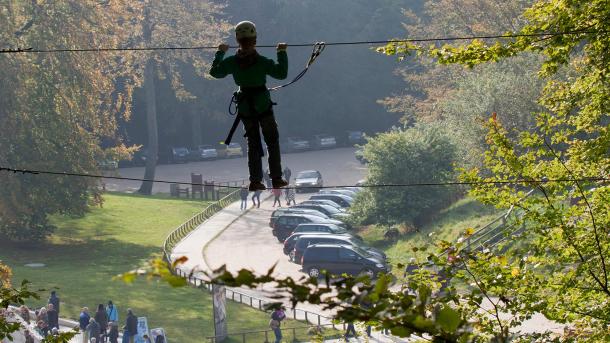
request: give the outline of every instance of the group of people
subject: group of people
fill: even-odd
[[[274,196],[274,200],[273,207],[277,205],[281,208],[281,200],[282,192],[285,196],[285,200],[288,207],[292,204],[296,206],[295,196],[295,192],[294,188],[288,187],[283,190],[280,188],[272,188],[272,181],[267,170],[264,174],[264,180],[267,186],[271,191]],[[240,196],[241,200],[240,209],[245,211],[248,207],[248,202],[249,192],[248,187],[245,186],[240,189]],[[260,208],[260,196],[263,192],[260,190],[255,190],[251,198],[252,202],[252,208]],[[291,170],[287,167],[283,170],[283,174],[288,182],[290,182]]]
[[[110,299],[106,306],[99,304],[95,312],[92,315],[87,307],[83,307],[79,316],[79,327],[83,343],[119,343],[119,310]],[[59,334],[59,320],[60,300],[57,295],[56,291],[52,291],[47,303],[47,305],[35,311],[33,317],[28,306],[21,306],[18,313],[27,324],[31,323],[34,319],[36,324],[35,329],[41,337],[45,337]],[[138,332],[138,320],[131,309],[128,308],[124,326],[122,327],[123,333],[121,343],[133,343]],[[26,343],[32,343],[35,341],[27,329],[25,335],[26,339]],[[158,334],[154,343],[166,343],[163,334]],[[146,334],[143,338],[146,343],[153,343]]]
[[[30,310],[27,306],[22,305],[19,310],[19,316],[28,324],[32,323],[33,320],[35,324],[35,330],[40,336],[45,337],[50,335],[54,336],[59,334],[59,318],[60,302],[55,291],[52,291],[46,306],[40,308],[34,311],[33,317]],[[34,342],[34,338],[31,335],[30,331],[26,329],[25,333],[26,343]]]
[[[107,305],[99,304],[93,316],[90,313],[88,307],[83,307],[79,316],[79,325],[81,332],[83,343],[99,343],[103,342],[118,343],[119,335],[119,313],[118,308],[114,305],[112,301],[108,301]],[[137,318],[131,309],[128,309],[125,324],[123,327],[123,334],[122,343],[133,343],[137,332]]]

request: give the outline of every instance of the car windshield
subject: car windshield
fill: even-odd
[[[342,212],[336,208],[332,206],[326,205],[318,205],[327,211],[331,214],[334,214]]]
[[[367,258],[373,256],[370,253],[365,250],[364,250],[358,246],[352,246],[351,248],[361,256]]]
[[[306,179],[307,178],[317,178],[319,173],[311,171],[313,172],[300,172],[297,177],[298,178]]]

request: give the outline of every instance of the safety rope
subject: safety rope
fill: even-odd
[[[550,179],[546,178],[538,179],[520,179],[508,180],[470,181],[429,182],[381,184],[347,185],[337,185],[302,187],[298,189],[319,189],[360,187],[361,188],[388,188],[411,187],[457,186],[492,185],[546,184],[553,183],[595,182],[605,184],[610,183],[610,178],[605,176],[600,177],[564,178]],[[82,177],[102,179],[109,179],[131,181],[142,181],[167,184],[191,185],[205,185],[202,183],[198,183],[177,181],[154,179],[138,178],[114,176],[109,176],[83,173],[61,172],[44,170],[20,169],[0,166],[0,171],[11,172],[15,174],[46,175],[50,175],[70,177]],[[215,187],[223,188],[236,189],[242,188],[241,186],[215,185]],[[282,189],[296,189],[296,187],[285,187]]]

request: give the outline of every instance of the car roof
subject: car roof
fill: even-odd
[[[347,248],[351,248],[351,245],[338,243],[319,243],[309,246],[307,250],[314,248],[337,248],[342,247]]]
[[[328,193],[322,194],[324,193],[319,193],[311,196],[312,198],[315,197],[334,197],[347,198],[353,200],[353,198],[347,195],[338,193]]]
[[[282,214],[281,214],[277,217],[304,217],[316,219],[320,219],[327,220],[321,217],[305,213],[284,213]]]
[[[305,173],[312,173],[310,172],[320,173],[319,171],[315,170],[302,170],[304,171],[299,171],[298,174]]]
[[[322,234],[316,233],[307,233],[302,235],[298,238],[336,238],[340,240],[351,240],[352,238],[351,236],[344,234],[338,234],[320,233]]]

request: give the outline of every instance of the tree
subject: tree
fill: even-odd
[[[540,193],[517,204],[524,212],[521,221],[527,228],[519,238],[519,246],[506,256],[506,265],[519,269],[515,276],[522,284],[530,286],[511,290],[500,282],[495,293],[511,292],[511,302],[536,309],[553,320],[586,329],[577,333],[581,339],[607,341],[608,337],[610,288],[608,283],[610,238],[607,233],[610,222],[610,188],[607,183],[610,169],[610,88],[608,84],[610,40],[607,33],[610,29],[610,8],[607,1],[596,0],[585,3],[548,0],[537,2],[524,13],[529,22],[517,34],[542,34],[489,44],[479,41],[460,47],[446,46],[431,52],[442,63],[459,63],[467,65],[496,61],[527,52],[538,53],[544,57],[540,73],[549,79],[539,101],[546,109],[535,114],[536,129],[522,132],[512,137],[498,120],[489,119],[487,140],[489,147],[485,157],[485,165],[492,175],[474,169],[464,174],[464,180],[492,182],[502,180],[572,180],[546,183],[478,184],[470,192],[481,201],[503,207],[518,203],[517,199],[523,195],[525,187],[535,187]],[[561,69],[569,69],[566,77],[557,74]],[[567,33],[554,35],[544,35],[548,32]]]
[[[2,101],[0,108],[0,163],[3,167],[36,169],[62,172],[97,173],[99,162],[112,157],[124,156],[128,151],[116,134],[117,118],[129,117],[129,103],[134,80],[123,76],[130,71],[129,64],[100,53],[87,54],[67,53],[63,54],[1,54],[0,59],[0,97]],[[6,46],[39,49],[62,47],[112,46],[126,38],[132,27],[126,17],[131,1],[115,1],[103,5],[96,1],[65,1],[60,3],[32,1],[2,1],[0,7],[1,39]],[[0,181],[0,235],[20,240],[43,239],[52,229],[46,217],[52,213],[83,214],[90,203],[99,203],[101,199],[97,182],[93,179],[43,175],[20,175],[1,172]],[[109,142],[107,150],[101,148],[102,140]]]
[[[189,2],[178,0],[159,2],[144,0],[142,4],[141,29],[132,39],[146,46],[164,46],[170,44],[174,46],[197,46],[214,44],[219,42],[228,29],[227,23],[217,17],[221,12],[223,6],[209,1],[201,1]],[[157,54],[138,55],[139,65],[143,67],[146,108],[146,118],[148,139],[147,146],[147,155],[144,179],[154,179],[159,152],[158,136],[156,88],[155,84],[157,78],[170,78],[176,97],[182,100],[191,100],[195,97],[183,87],[182,76],[179,71],[181,64],[189,64],[193,66],[198,74],[204,76],[210,55],[195,50],[187,51],[183,50]],[[148,181],[143,181],[138,192],[144,194],[151,194],[153,183]]]
[[[452,180],[455,175],[453,165],[456,158],[456,148],[447,135],[439,126],[427,124],[419,124],[411,128],[390,131],[369,139],[364,148],[364,157],[368,162],[367,182],[375,185],[427,182],[443,182]],[[357,222],[368,224],[379,223],[388,225],[405,223],[419,225],[436,212],[449,204],[454,194],[451,189],[441,186],[424,190],[420,189],[393,187],[369,188],[360,193],[350,211]]]

